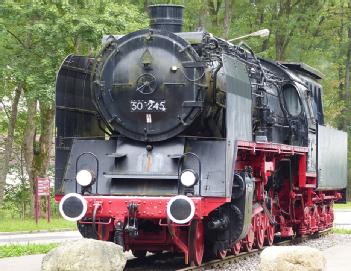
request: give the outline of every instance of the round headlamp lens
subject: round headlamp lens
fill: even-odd
[[[193,171],[189,170],[186,170],[181,173],[180,180],[183,186],[187,187],[191,187],[192,186],[196,183],[197,179],[197,177],[195,173]]]
[[[79,185],[83,186],[87,186],[91,184],[93,180],[93,176],[91,172],[88,170],[80,170],[77,174],[76,179]]]

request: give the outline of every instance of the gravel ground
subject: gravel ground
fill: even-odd
[[[315,248],[322,250],[324,250],[332,246],[345,244],[351,242],[351,234],[330,234],[319,238],[306,241],[298,244]],[[259,255],[255,255],[243,260],[238,263],[233,264],[222,269],[210,269],[213,270],[232,270],[239,271],[237,270],[244,271],[255,271],[259,270],[259,265],[260,259]]]

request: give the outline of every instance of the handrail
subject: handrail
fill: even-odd
[[[78,163],[82,156],[87,155],[89,155],[96,159],[96,163],[96,183],[95,181],[96,189],[96,194],[98,194],[98,188],[99,170],[99,161],[97,157],[94,153],[90,152],[83,152],[77,157],[76,161],[75,172],[75,176],[77,176],[78,167]],[[75,191],[77,194],[78,188],[78,183],[76,179],[76,181]]]
[[[198,161],[198,168],[199,182],[198,180],[199,186],[199,196],[201,196],[201,167],[202,169],[201,161],[198,155],[194,153],[190,152],[186,152],[188,153],[184,153],[180,158],[178,164],[178,191],[179,193],[180,183],[180,175],[182,171],[183,164],[184,158],[188,156],[192,156],[194,158]]]

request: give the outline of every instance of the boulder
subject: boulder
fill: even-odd
[[[322,252],[317,249],[305,246],[272,246],[274,247],[269,247],[263,250],[260,256],[261,261],[260,264],[260,270],[263,271],[321,271],[325,270],[326,266],[326,260]]]
[[[121,271],[125,268],[126,260],[122,247],[111,242],[102,241],[91,239],[82,239],[80,240],[66,243],[52,250],[43,258],[41,270],[44,271],[85,271],[89,270],[110,271]]]

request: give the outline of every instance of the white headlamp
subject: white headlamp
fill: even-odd
[[[182,185],[186,187],[190,187],[196,184],[198,178],[197,173],[192,170],[187,169],[182,172],[180,176],[180,181]]]
[[[76,178],[76,180],[78,184],[85,187],[86,186],[90,185],[93,181],[94,178],[92,172],[88,170],[81,170],[77,173]]]

